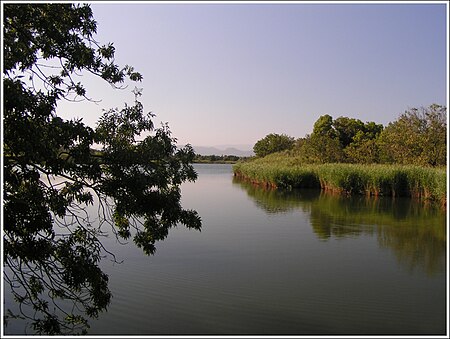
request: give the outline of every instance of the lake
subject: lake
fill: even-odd
[[[197,210],[204,222],[201,232],[180,227],[171,229],[167,240],[156,243],[157,250],[155,256],[146,256],[135,245],[122,246],[109,243],[121,264],[104,261],[103,268],[109,275],[113,297],[107,312],[101,314],[98,320],[91,320],[89,334],[106,335],[199,335],[203,334],[238,335],[444,335],[446,331],[447,291],[446,214],[430,206],[424,206],[410,199],[351,197],[326,194],[316,190],[288,191],[266,190],[234,179],[231,165],[194,165],[199,175],[197,182],[182,184],[183,207]]]

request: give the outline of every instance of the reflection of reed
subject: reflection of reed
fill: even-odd
[[[412,271],[418,267],[431,275],[441,271],[445,267],[446,245],[446,214],[437,207],[433,206],[425,206],[412,199],[406,198],[395,199],[384,197],[377,198],[362,196],[344,196],[316,190],[293,190],[289,191],[267,188],[252,184],[247,181],[234,178],[233,183],[246,191],[249,196],[253,199],[258,207],[271,214],[276,213],[284,213],[297,209],[309,214],[312,228],[318,238],[325,241],[331,238],[344,238],[360,236],[362,234],[372,235],[376,234],[380,247],[392,249],[401,265]]]
[[[241,179],[238,177],[233,177],[233,184],[240,187],[245,190],[246,190],[248,195],[253,198],[254,201],[259,208],[270,214],[277,213],[283,213],[291,211],[302,206],[305,201],[311,201],[317,198],[320,194],[320,189],[291,190],[281,190],[272,187],[253,183],[247,180]]]
[[[302,164],[301,159],[278,153],[274,153],[263,158],[256,158],[246,162],[239,162],[233,166],[234,175],[263,185],[281,188],[316,188],[348,194],[359,194],[373,196],[414,197],[428,203],[436,203],[444,209],[446,208],[447,187],[446,182],[446,169],[438,168],[398,165],[376,164],[367,165],[361,164]]]

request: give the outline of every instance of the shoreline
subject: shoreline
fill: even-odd
[[[442,169],[414,166],[376,164],[372,165],[350,164],[311,164],[305,165],[280,163],[280,162],[264,163],[259,159],[244,163],[238,163],[233,166],[233,173],[235,177],[269,189],[289,189],[314,188],[346,195],[363,195],[376,197],[380,196],[399,197],[413,197],[425,203],[439,204],[442,209],[447,210],[446,171]]]

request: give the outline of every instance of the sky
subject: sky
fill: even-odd
[[[113,42],[116,49],[116,62],[120,65],[131,65],[145,77],[142,83],[129,83],[129,87],[123,90],[116,90],[96,80],[86,78],[88,92],[93,98],[103,100],[98,104],[87,103],[60,106],[64,115],[81,117],[86,124],[94,125],[102,110],[134,103],[134,95],[130,92],[136,86],[143,89],[141,99],[145,110],[156,114],[155,123],[168,122],[173,135],[180,145],[189,144],[200,146],[235,146],[250,150],[257,141],[270,133],[286,134],[298,138],[312,132],[313,124],[321,115],[328,114],[334,118],[345,116],[386,125],[396,120],[400,114],[412,107],[428,106],[433,103],[447,105],[447,9],[444,3],[358,3],[239,3],[133,3],[91,3],[94,17],[98,24],[96,39],[102,43]]]

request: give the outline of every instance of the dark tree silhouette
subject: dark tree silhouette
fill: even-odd
[[[85,333],[88,327],[88,320],[107,308],[111,298],[107,276],[99,267],[100,260],[106,255],[115,256],[103,245],[102,236],[112,232],[120,239],[130,238],[149,255],[155,252],[155,242],[167,236],[169,228],[180,222],[190,228],[201,229],[201,221],[196,212],[183,209],[180,203],[180,183],[197,179],[191,163],[195,155],[190,145],[178,150],[168,127],[154,128],[151,114],[144,114],[142,105],[138,100],[141,90],[135,91],[135,101],[132,106],[106,111],[95,129],[87,126],[80,120],[64,120],[58,116],[58,101],[90,99],[78,75],[87,72],[100,77],[115,87],[124,87],[125,80],[140,81],[143,77],[130,66],[120,67],[114,63],[114,44],[100,45],[93,37],[96,32],[96,23],[89,5],[59,4],[9,4],[3,6],[3,30],[4,52],[3,56],[4,120],[3,152],[4,178],[3,203],[4,235],[3,244],[5,293],[10,286],[10,292],[17,304],[17,309],[5,312],[6,324],[14,317],[26,318],[34,332],[42,334]]]

